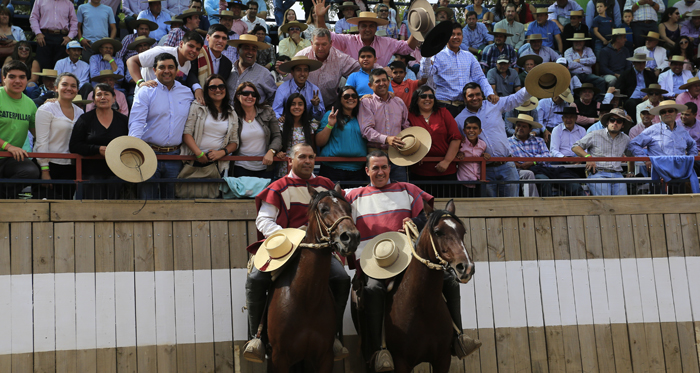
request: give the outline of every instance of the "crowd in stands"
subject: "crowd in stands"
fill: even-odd
[[[446,46],[431,57],[421,56],[422,35],[412,35],[406,11],[401,17],[393,0],[371,6],[360,0],[337,2],[338,20],[333,27],[327,22],[329,7],[321,0],[304,0],[304,18],[292,9],[293,0],[274,0],[274,24],[266,22],[267,6],[262,0],[161,0],[109,2],[90,0],[76,8],[70,0],[35,0],[30,17],[31,31],[13,25],[13,10],[0,6],[0,57],[4,59],[0,92],[0,149],[13,155],[0,160],[0,178],[42,179],[48,182],[32,191],[37,198],[71,198],[75,188],[51,188],[48,180],[76,178],[75,164],[66,159],[28,159],[26,152],[103,154],[110,141],[125,134],[144,140],[158,154],[196,156],[196,161],[159,161],[154,178],[209,178],[249,176],[274,179],[287,173],[286,152],[297,143],[311,143],[322,157],[362,157],[372,150],[404,146],[399,133],[409,127],[425,127],[432,139],[428,157],[442,157],[441,162],[422,162],[408,167],[391,165],[392,180],[464,181],[469,195],[480,195],[472,182],[482,178],[480,163],[457,161],[467,157],[562,157],[562,162],[487,162],[485,179],[493,182],[485,188],[487,196],[554,195],[551,186],[506,183],[523,179],[623,178],[637,176],[631,163],[623,176],[623,162],[588,162],[577,171],[565,157],[697,156],[700,142],[700,75],[695,64],[700,36],[700,2],[686,1],[667,8],[661,0],[627,0],[622,9],[616,0],[590,0],[585,10],[574,0],[556,0],[551,6],[537,8],[520,0],[499,0],[491,10],[478,0],[465,9],[466,26],[458,23],[448,0],[442,0],[430,9],[438,22],[449,22],[453,28]],[[534,67],[545,62],[560,64],[572,75],[569,89],[556,97],[536,99],[524,83]],[[361,181],[366,179],[363,162],[323,162],[319,173],[335,181]],[[139,184],[138,193],[141,198],[176,198],[175,184]],[[82,177],[86,180],[115,179],[104,160],[85,160]],[[627,194],[627,185],[606,183],[588,188],[593,195]],[[117,198],[120,192],[108,183],[91,185],[100,198]],[[560,194],[585,195],[582,184],[571,182],[558,189]],[[262,161],[221,161],[227,155],[262,157]],[[642,176],[650,176],[651,163],[637,167]],[[278,42],[268,31],[277,28]],[[26,35],[36,42],[35,54]]]

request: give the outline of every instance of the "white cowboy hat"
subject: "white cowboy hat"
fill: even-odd
[[[566,66],[553,62],[548,62],[534,67],[528,74],[525,80],[525,87],[530,95],[540,98],[552,98],[557,96],[564,92],[569,86],[571,79],[571,75]]]
[[[316,60],[310,59],[305,56],[294,56],[291,61],[284,62],[279,66],[279,70],[286,73],[290,73],[295,66],[300,65],[305,65],[309,66],[309,72],[314,71],[318,69],[322,66],[322,62]]]
[[[388,153],[390,161],[397,166],[410,166],[417,163],[425,157],[431,148],[432,140],[430,133],[424,128],[413,126],[405,129],[399,133],[397,137],[401,139],[405,145],[402,149],[398,149],[395,147],[390,147]]]
[[[114,53],[116,56],[116,53],[122,49],[122,43],[119,41],[115,39],[109,38],[103,38],[93,43],[92,43],[91,47],[93,51],[99,51],[99,49],[103,44],[107,44],[107,43],[112,45],[114,49]]]
[[[542,128],[543,126],[539,123],[533,120],[533,118],[529,115],[523,114],[519,114],[517,118],[515,117],[507,118],[507,120],[514,124],[518,122],[524,122],[530,124],[532,130],[533,129]]]
[[[136,47],[141,44],[146,43],[150,45],[148,46],[153,46],[151,45],[155,44],[156,40],[147,36],[139,36],[134,39],[134,41],[127,45],[127,49],[130,50],[136,50]]]
[[[588,37],[587,38],[585,33],[574,33],[573,37],[572,38],[568,38],[565,40],[570,41],[585,41],[592,40],[592,39]]]
[[[351,24],[359,25],[359,22],[373,22],[377,24],[377,26],[383,26],[389,24],[389,20],[378,18],[377,13],[365,11],[360,13],[358,17],[354,17],[347,20],[348,23]]]
[[[416,0],[409,7],[407,15],[407,24],[410,31],[414,38],[420,42],[424,41],[424,37],[434,28],[436,23],[435,14],[431,5],[427,0]]]
[[[660,115],[660,111],[666,109],[675,109],[679,112],[683,112],[687,110],[687,106],[685,105],[678,104],[673,100],[667,100],[660,102],[660,104],[656,107],[649,109],[649,113],[653,115]]]
[[[116,80],[120,80],[124,78],[124,76],[119,74],[115,74],[112,69],[107,69],[105,70],[101,70],[99,75],[92,78],[93,81],[95,81],[99,82],[104,79],[108,78],[112,78]]]
[[[308,24],[302,23],[298,21],[291,21],[287,23],[286,23],[279,28],[279,30],[283,33],[288,33],[288,29],[291,27],[299,27],[300,31],[304,31],[308,28]]]
[[[58,74],[57,70],[49,69],[43,69],[42,72],[37,72],[32,74],[35,75],[45,77],[56,78]]]
[[[536,109],[538,105],[539,101],[536,97],[530,97],[530,99],[526,101],[519,106],[515,108],[515,110],[522,111],[531,111]]]
[[[306,234],[304,230],[293,228],[285,228],[277,231],[267,238],[260,246],[254,257],[254,264],[257,269],[262,272],[270,272],[280,268],[291,258]]]
[[[385,279],[393,277],[404,271],[408,266],[411,260],[411,244],[405,234],[394,232],[386,232],[375,237],[368,241],[360,256],[360,264],[362,271],[370,277],[377,279]]]
[[[108,166],[116,176],[123,180],[134,183],[144,182],[153,176],[157,167],[157,159],[154,150],[145,142],[139,138],[128,136],[121,136],[111,141],[108,145],[105,152],[105,158]]]
[[[242,34],[239,39],[231,40],[227,41],[228,45],[235,47],[239,46],[241,44],[249,44],[257,46],[259,50],[267,49],[270,48],[270,45],[266,43],[258,41],[257,36],[248,34]]]

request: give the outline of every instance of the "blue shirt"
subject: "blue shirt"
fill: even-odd
[[[461,49],[456,53],[446,47],[433,57],[421,59],[420,76],[432,76],[436,87],[435,92],[437,100],[460,101],[465,101],[462,92],[464,86],[470,82],[477,82],[481,87],[486,97],[493,94],[493,90],[485,76],[476,58],[469,52]]]
[[[646,83],[645,81],[643,72],[640,72],[635,69],[634,71],[636,76],[636,80],[637,84],[633,93],[630,98],[639,99],[643,98],[646,94],[640,90],[646,88]]]
[[[561,32],[559,28],[553,21],[548,20],[544,26],[540,26],[536,21],[530,23],[526,32],[526,36],[533,34],[541,34],[544,39],[541,45],[545,46],[558,49],[558,45],[556,45],[554,37],[555,35],[559,35]]]
[[[514,109],[531,97],[526,89],[522,89],[510,96],[500,98],[497,104],[493,104],[484,98],[481,108],[475,113],[465,107],[459,115],[455,119],[462,135],[466,138],[463,128],[465,120],[471,116],[476,116],[481,120],[482,126],[482,132],[479,136],[487,145],[485,152],[494,157],[507,157],[511,154],[508,140],[505,129],[505,124],[502,118],[503,113]]]
[[[527,55],[533,55],[535,54],[543,58],[543,63],[550,62],[555,62],[560,56],[558,52],[551,48],[545,46],[541,46],[539,53],[535,53],[532,49],[529,43],[522,46],[519,51],[519,56],[521,57]]]
[[[349,24],[345,18],[340,18],[335,24],[335,33],[342,34],[344,34],[344,31],[349,30],[353,27],[356,27],[356,25]],[[350,57],[356,58],[356,56],[352,56]]]
[[[115,24],[114,12],[111,7],[101,4],[96,7],[88,3],[79,6],[77,10],[76,15],[78,22],[82,24],[82,36],[86,39],[93,43],[101,39],[109,36],[109,24]]]
[[[614,23],[612,19],[607,17],[596,16],[593,21],[593,23],[591,27],[591,31],[593,31],[593,28],[597,27],[599,32],[603,37],[607,39],[609,34],[610,36],[614,27]],[[595,40],[600,40],[596,38]]]
[[[132,16],[136,17],[140,12],[148,9],[148,3],[141,0],[122,0],[122,11],[128,16]]]
[[[646,129],[631,141],[628,147],[635,157],[640,157],[647,156],[642,148],[646,148],[648,156],[661,156],[686,155],[697,156],[698,152],[697,145],[688,132],[681,126],[675,125],[673,131],[664,123],[655,123]]]
[[[325,108],[322,96],[318,87],[307,80],[303,88],[299,88],[297,84],[291,79],[281,84],[277,89],[272,107],[277,117],[282,117],[287,98],[294,93],[298,93],[302,94],[306,101],[307,111],[312,115],[314,119],[319,120],[322,118]],[[313,97],[314,91],[316,91],[320,100],[319,105],[315,106],[312,105],[311,100]]]
[[[493,41],[494,37],[488,33],[489,31],[483,23],[476,23],[475,29],[473,30],[467,25],[462,29],[463,35],[463,42],[461,45],[461,49],[468,51],[469,46],[470,47],[478,49],[489,42]]]
[[[322,147],[319,156],[322,157],[364,157],[367,153],[366,148],[367,140],[362,136],[360,127],[357,118],[353,118],[344,125],[342,131],[339,127],[337,122],[333,129],[326,145]],[[324,162],[322,163],[333,168],[352,171],[357,171],[363,169],[365,165],[364,162]],[[329,110],[323,117],[317,132],[318,133],[324,130],[328,123]],[[337,116],[340,117],[340,111]]]
[[[111,64],[108,62],[103,60],[102,55],[98,54],[94,54],[89,58],[90,75],[90,79],[100,75],[100,71],[105,70],[112,70]],[[115,62],[117,66],[117,70],[113,72],[115,74],[124,75],[124,64],[122,60],[115,58]],[[92,83],[93,87],[99,82],[93,81]]]
[[[592,132],[596,130],[604,129],[604,128],[601,122],[599,121],[589,127],[586,131],[587,134]]]
[[[347,79],[346,86],[350,86],[354,87],[360,97],[361,97],[367,94],[374,94],[373,90],[369,86],[369,74],[360,69],[360,70],[349,75]],[[394,92],[392,87],[393,86],[389,85],[389,91]]]
[[[135,95],[129,119],[129,136],[137,137],[148,143],[163,147],[181,145],[182,138],[191,103],[194,99],[192,90],[176,81],[170,90],[158,81],[158,87],[142,87]]]
[[[549,98],[540,100],[536,110],[540,121],[538,122],[545,127],[551,129],[555,127],[559,124],[563,122],[561,114],[557,114],[554,112],[561,112],[564,108],[569,106],[568,102],[563,101],[558,105],[555,104],[551,98]]]
[[[149,8],[139,13],[137,19],[146,19],[156,23],[159,27],[155,30],[149,33],[149,37],[154,39],[158,42],[161,38],[167,34],[169,29],[168,25],[164,23],[172,19],[166,13],[162,11],[156,18],[151,12]]]
[[[673,84],[673,93],[677,95],[681,94],[681,93],[685,92],[685,90],[681,90],[680,87],[681,85],[685,84],[684,79],[682,74],[680,75],[672,74]]]
[[[57,61],[54,68],[58,74],[65,72],[71,73],[77,76],[79,80],[81,86],[85,84],[90,82],[90,66],[85,61],[79,60],[74,64],[71,61],[69,57],[67,57],[58,61]]]
[[[586,135],[586,130],[582,127],[574,123],[574,128],[570,131],[565,127],[564,123],[559,123],[553,130],[551,134],[550,152],[553,157],[575,157],[576,155],[571,149],[575,143]]]

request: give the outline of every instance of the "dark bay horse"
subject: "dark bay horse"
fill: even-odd
[[[340,186],[336,185],[335,190],[319,192],[310,187],[308,189],[312,199],[308,209],[308,225],[305,238],[299,246],[299,256],[298,265],[295,269],[286,268],[275,283],[271,292],[267,318],[267,334],[272,350],[268,364],[268,371],[288,373],[294,364],[302,362],[313,367],[316,372],[332,372],[334,360],[333,346],[336,330],[334,301],[329,286],[330,269],[333,250],[344,256],[354,253],[360,241],[360,233],[356,228],[351,217],[351,207],[342,196]]]
[[[428,216],[428,222],[418,238],[411,261],[394,291],[388,292],[385,310],[385,335],[386,345],[394,360],[395,373],[409,373],[417,365],[423,362],[431,363],[434,373],[444,373],[449,371],[451,360],[450,348],[454,335],[453,323],[442,293],[444,271],[453,271],[456,281],[467,283],[474,273],[474,265],[463,243],[465,228],[460,220],[454,215],[456,209],[452,200],[446,204],[446,210],[434,210],[426,204],[425,211]]]

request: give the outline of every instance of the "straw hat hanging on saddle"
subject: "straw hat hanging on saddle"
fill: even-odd
[[[366,245],[361,253],[360,264],[363,272],[369,276],[376,279],[387,279],[396,276],[405,270],[409,265],[411,258],[411,244],[405,234],[394,232],[386,232],[371,239]]]
[[[107,164],[110,169],[116,176],[125,181],[135,183],[139,183],[150,179],[155,173],[157,166],[157,159],[154,150],[145,142],[139,138],[128,136],[121,136],[111,141],[108,145],[105,152],[105,157]]]
[[[282,267],[293,255],[299,245],[306,235],[306,231],[294,228],[285,228],[277,231],[267,238],[260,246],[254,257],[254,264],[257,269],[262,272],[271,272]]]
[[[403,148],[390,147],[388,153],[390,161],[397,166],[410,166],[417,163],[425,157],[431,148],[432,140],[430,133],[425,128],[419,127],[409,127],[399,133],[398,137],[405,144]]]
[[[571,79],[571,75],[568,69],[563,65],[553,62],[548,62],[534,67],[528,74],[525,80],[525,86],[529,94],[538,98],[553,98],[561,94],[568,89]]]

